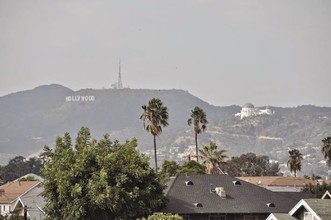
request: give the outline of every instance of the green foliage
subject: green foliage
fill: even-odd
[[[321,198],[324,194],[327,191],[331,192],[331,183],[328,184],[323,181],[321,185],[319,182],[315,185],[309,184],[305,186],[302,190],[304,192],[309,192],[317,196],[315,197],[317,198]]]
[[[315,180],[322,179],[322,177],[314,174],[313,173],[311,177],[307,175],[304,175],[305,180],[306,179]]]
[[[206,166],[197,162],[198,161],[191,160],[187,160],[182,166],[178,168],[177,173],[181,173],[196,174],[205,174]]]
[[[180,220],[184,219],[177,214],[165,213],[159,212],[161,213],[155,213],[152,215],[148,216],[147,220]]]
[[[12,159],[9,162],[6,166],[0,167],[0,175],[1,177],[5,182],[14,180],[29,173],[33,173],[37,175],[40,175],[40,171],[43,165],[42,164],[42,160],[40,159],[35,158],[31,158],[27,160],[22,156],[17,156]]]
[[[188,125],[191,126],[193,122],[195,135],[196,151],[196,156],[198,163],[199,161],[199,152],[198,148],[197,135],[201,133],[206,130],[206,125],[208,124],[208,120],[207,119],[206,114],[203,109],[202,109],[197,106],[191,111],[190,119],[189,117],[188,121]]]
[[[65,133],[64,137],[57,137],[55,151],[45,146],[45,151],[48,156],[43,172],[46,203],[45,210],[49,219],[83,219],[87,220],[98,219],[130,219],[148,215],[159,210],[165,206],[166,199],[163,195],[163,187],[159,182],[154,171],[149,167],[149,158],[140,154],[137,150],[137,141],[134,139],[123,144],[119,144],[117,141],[111,142],[107,134],[99,141],[91,139],[89,129],[82,127],[77,136],[75,147],[72,147],[71,138],[69,134]]]
[[[205,145],[201,151],[200,149],[200,153],[202,160],[203,158],[203,163],[206,167],[206,173],[209,174],[219,174],[220,172],[220,168],[225,162],[226,157],[227,159],[226,151],[224,150],[219,149],[216,143],[211,141],[209,145]]]
[[[169,161],[170,160],[165,160],[161,166],[161,170],[158,175],[159,175],[159,177],[162,182],[163,183],[167,182],[171,176],[175,176],[177,172],[178,167],[177,162],[173,160]]]
[[[144,111],[143,113],[140,117],[141,120],[143,120],[144,126],[147,132],[152,134],[153,136],[154,149],[155,167],[156,174],[158,170],[157,161],[156,136],[158,136],[162,131],[162,127],[164,127],[168,126],[168,111],[166,106],[163,106],[163,104],[161,100],[156,98],[154,98],[149,101],[148,105],[143,105],[142,108]],[[146,127],[146,123],[148,123],[147,125]]]
[[[290,166],[290,171],[293,172],[295,177],[296,177],[296,175],[297,171],[301,171],[301,161],[303,160],[303,156],[302,155],[298,149],[293,149],[289,151],[289,160],[288,158],[287,166]]]
[[[236,176],[277,176],[279,171],[279,164],[277,163],[271,163],[269,162],[269,158],[266,156],[257,156],[256,154],[252,153],[246,153],[248,154],[243,154],[238,157],[232,157],[230,161],[229,159],[227,162],[223,167],[223,168],[229,175]]]
[[[322,140],[323,144],[322,151],[324,157],[327,163],[329,168],[331,168],[331,137],[327,137]]]

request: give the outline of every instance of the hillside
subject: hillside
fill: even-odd
[[[125,89],[121,90],[111,89],[97,90],[87,89],[76,91],[76,92],[59,85],[50,85],[48,86],[41,86],[32,90],[15,93],[0,98],[0,149],[0,153],[29,154],[38,150],[46,144],[52,144],[57,136],[67,131],[75,135],[81,126],[86,126],[90,128],[94,137],[100,137],[105,133],[110,133],[112,137],[123,141],[128,138],[137,137],[141,144],[144,145],[146,139],[151,138],[143,132],[143,125],[139,118],[142,113],[141,106],[147,103],[151,98],[156,97],[160,98],[169,110],[169,122],[170,126],[164,130],[165,135],[169,131],[186,125],[190,110],[196,105],[201,106],[212,120],[220,120],[229,116],[240,107],[218,107],[212,106],[202,100],[197,98],[185,91],[181,90],[143,90]],[[93,97],[93,100],[86,101],[80,100],[74,100],[81,97]]]
[[[152,137],[143,130],[143,125],[139,118],[142,113],[141,107],[154,97],[160,98],[169,110],[169,125],[158,138],[160,160],[167,159],[173,159],[180,160],[177,155],[187,150],[188,146],[194,145],[193,130],[187,124],[191,109],[198,106],[206,111],[209,122],[206,133],[198,136],[200,145],[215,141],[222,145],[231,157],[249,152],[268,155],[272,159],[286,164],[289,148],[299,148],[306,158],[303,168],[307,174],[315,173],[326,174],[325,164],[319,163],[323,158],[320,152],[322,138],[331,135],[331,107],[301,106],[294,108],[288,108],[270,107],[274,113],[273,115],[259,115],[241,119],[233,115],[241,110],[240,106],[217,107],[209,104],[185,91],[181,90],[111,89],[87,89],[75,91],[59,85],[49,85],[38,87],[32,90],[24,91],[0,97],[0,154],[22,155],[26,156],[42,149],[44,145],[53,145],[56,137],[67,131],[74,137],[81,126],[90,127],[93,137],[99,138],[105,133],[109,133],[112,139],[123,141],[134,137],[138,139],[140,151],[150,154]]]

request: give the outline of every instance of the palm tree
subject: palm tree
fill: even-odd
[[[162,101],[160,99],[154,98],[149,101],[148,106],[144,105],[143,104],[142,108],[144,111],[142,115],[140,117],[141,121],[142,119],[144,124],[144,129],[148,132],[152,134],[154,139],[154,146],[155,166],[155,171],[157,174],[157,157],[156,142],[156,138],[162,131],[162,127],[164,127],[168,126],[168,114],[167,107],[163,105]],[[148,125],[146,127],[146,123],[147,121]]]
[[[327,137],[322,140],[323,144],[322,151],[324,157],[327,162],[329,169],[331,168],[331,137]]]
[[[227,158],[226,151],[224,150],[218,149],[218,147],[215,142],[210,142],[210,144],[205,146],[204,146],[202,150],[199,150],[201,156],[200,157],[204,160],[203,163],[206,167],[206,173],[209,174],[219,174],[221,173],[219,168],[221,164],[225,163],[225,159]]]
[[[191,118],[188,119],[188,124],[190,127],[193,121],[195,135],[196,153],[197,162],[199,162],[199,157],[198,152],[199,152],[198,148],[197,135],[203,132],[206,128],[206,124],[208,124],[207,118],[206,117],[206,113],[200,108],[196,106],[192,111],[191,109]]]
[[[303,159],[302,155],[298,149],[293,149],[289,151],[289,158],[287,164],[287,166],[290,166],[290,171],[293,172],[294,172],[294,176],[296,177],[296,173],[297,171],[301,171],[301,160],[303,160]]]

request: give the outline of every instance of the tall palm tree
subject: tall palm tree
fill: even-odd
[[[156,138],[162,131],[162,127],[164,127],[168,126],[168,114],[167,107],[163,105],[162,101],[160,99],[154,98],[149,101],[148,105],[143,105],[142,108],[144,110],[143,114],[140,117],[141,120],[143,120],[144,126],[147,132],[152,134],[153,135],[154,145],[155,167],[155,171],[157,174],[157,157],[156,142]],[[147,127],[146,123],[148,123]]]
[[[220,165],[224,163],[225,163],[225,159],[227,158],[226,151],[224,150],[218,149],[218,147],[215,142],[210,142],[210,144],[209,145],[205,145],[202,150],[199,150],[200,154],[200,157],[204,160],[203,163],[206,167],[206,173],[209,174],[219,174],[221,173],[219,169]]]
[[[293,172],[294,172],[294,176],[296,177],[296,173],[297,171],[301,171],[301,160],[303,160],[303,156],[302,155],[298,149],[293,149],[289,151],[289,160],[288,158],[287,166],[290,166],[290,171]]]
[[[322,140],[323,144],[322,151],[323,155],[327,162],[329,169],[331,168],[331,137],[327,137]]]
[[[195,135],[196,153],[197,162],[199,162],[199,157],[198,152],[199,152],[198,148],[197,135],[205,131],[206,127],[206,126],[208,123],[206,116],[206,114],[202,109],[197,106],[192,110],[191,111],[191,118],[188,119],[188,125],[191,126],[193,121]]]

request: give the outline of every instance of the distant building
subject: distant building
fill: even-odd
[[[240,117],[240,119],[242,119],[246,117],[249,117],[259,115],[272,115],[275,113],[268,107],[267,107],[264,109],[259,108],[255,108],[253,104],[249,103],[247,103],[242,106],[241,112],[235,114],[236,117]]]

